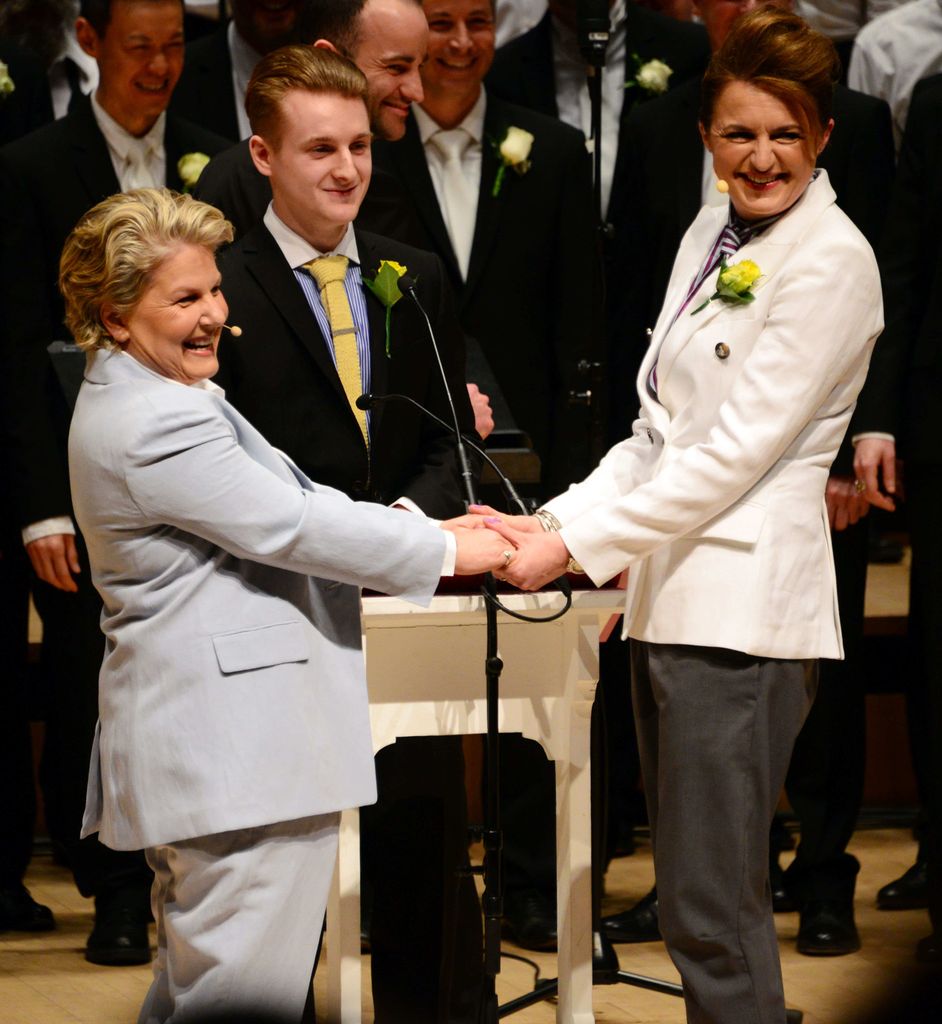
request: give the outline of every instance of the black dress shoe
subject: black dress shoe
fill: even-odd
[[[534,889],[518,891],[506,894],[503,921],[504,929],[519,947],[539,951],[556,949],[558,940],[556,914],[550,899]]]
[[[797,952],[811,956],[834,956],[850,954],[860,949],[860,941],[854,920],[853,905],[843,901],[823,900],[811,900],[802,908],[797,939]]]
[[[631,908],[617,914],[602,918],[601,929],[604,935],[614,943],[633,943],[655,941],[660,939],[658,920],[658,899],[655,887]]]
[[[114,898],[106,899],[98,897],[96,901],[95,923],[86,945],[85,959],[94,964],[110,966],[142,965],[151,962],[151,953],[148,932],[146,910],[139,905],[139,901],[126,901]]]
[[[937,932],[920,940],[917,945],[916,952],[916,958],[920,963],[937,964],[942,964],[942,933]]]
[[[877,894],[877,908],[883,910],[925,909],[928,904],[928,861],[918,860],[902,876],[882,887]]]
[[[55,922],[51,909],[36,902],[24,886],[20,884],[15,886],[0,888],[0,931],[10,930],[32,932],[43,932],[55,929]]]
[[[777,861],[777,855],[773,855],[770,864],[770,883],[773,912],[778,913],[794,912],[799,909],[798,902],[788,889],[785,873]]]

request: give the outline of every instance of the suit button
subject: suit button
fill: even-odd
[[[730,347],[726,344],[721,342],[716,344],[714,351],[716,356],[720,359],[723,360],[727,359],[730,353]]]

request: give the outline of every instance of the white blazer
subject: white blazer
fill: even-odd
[[[843,657],[834,572],[824,495],[829,469],[846,430],[883,320],[879,275],[870,245],[837,206],[826,173],[821,170],[794,208],[731,259],[753,259],[762,272],[753,304],[733,306],[717,300],[698,313],[691,312],[716,289],[714,272],[675,321],[677,309],[727,218],[728,208],[703,208],[681,243],[662,310],[637,381],[642,406],[631,437],[613,448],[589,477],[546,505],[563,523],[562,538],[597,585],[632,566],[626,598],[625,634],[649,642],[721,647],[772,658]],[[656,362],[658,387],[655,397],[647,383]]]
[[[88,545],[93,580],[103,599],[104,658],[100,679],[100,721],[92,756],[83,836],[99,830],[102,841],[115,849],[133,849],[324,813],[375,801],[376,791],[361,638],[358,585],[428,603],[442,571],[446,543],[442,531],[421,517],[351,500],[338,491],[312,483],[217,393],[167,381],[121,351],[92,353],[71,424],[69,454],[75,515]]]

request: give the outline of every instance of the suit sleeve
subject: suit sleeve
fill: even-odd
[[[838,204],[865,236],[872,246],[877,246],[884,230],[895,171],[895,157],[889,106],[882,100],[869,102],[861,107],[861,115],[856,121],[854,136],[847,164],[848,171],[838,191]],[[853,436],[860,431],[856,414],[841,446],[832,468],[835,474],[851,475],[853,471]]]
[[[441,519],[461,514],[464,510],[464,491],[453,433],[423,416],[420,447],[414,470],[404,481],[401,493],[416,503],[427,515]],[[474,416],[467,390],[465,374],[465,340],[454,307],[453,297],[440,259],[435,255],[430,271],[417,278],[417,290],[432,322],[462,433],[474,436]],[[434,365],[428,379],[428,392],[418,400],[449,424],[452,418],[438,369]],[[472,472],[476,480],[480,471],[480,459],[474,452],[468,451]]]
[[[239,445],[231,427],[215,406],[215,400],[200,394],[166,408],[151,406],[129,442],[125,483],[128,494],[149,525],[168,525],[205,539],[237,557],[297,572],[412,598],[427,604],[439,579],[445,552],[443,532],[420,519],[370,503],[356,503],[335,489],[314,485],[304,490],[282,480],[251,457]],[[91,485],[78,474],[76,489]]]
[[[930,194],[934,164],[929,161],[942,152],[942,131],[939,126],[942,86],[937,82],[932,90],[915,88],[883,238],[878,251],[886,306],[886,328],[875,347],[867,382],[860,396],[850,433],[877,431],[900,436],[904,380],[919,329],[925,315],[932,286],[923,280],[926,267],[935,269],[940,237],[929,229]],[[927,241],[935,250],[934,254],[927,252]]]
[[[774,300],[765,326],[727,398],[706,441],[675,452],[654,477],[626,494],[622,477],[623,449],[615,448],[587,482],[548,506],[563,522],[561,534],[571,552],[597,584],[718,515],[743,496],[778,461],[813,419],[833,389],[853,374],[882,325],[879,305],[860,300],[861,284],[875,291],[879,287],[873,258],[855,240],[844,244],[828,243],[820,254],[810,245],[799,247]],[[841,271],[822,282],[820,268],[830,262]]]
[[[0,207],[0,302],[3,312],[0,334],[4,372],[0,377],[0,394],[11,484],[20,526],[71,512],[67,469],[62,439],[68,414],[46,347],[62,333],[54,312],[59,306],[56,294],[57,266],[51,265],[44,246],[45,231],[40,211],[27,185],[28,171],[5,152],[0,158],[0,190],[5,198]]]

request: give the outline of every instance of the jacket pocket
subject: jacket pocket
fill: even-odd
[[[748,502],[739,502],[711,520],[687,534],[685,539],[714,540],[753,546],[758,540],[766,517],[766,507]]]
[[[308,642],[301,623],[296,620],[214,635],[212,641],[220,670],[224,675],[263,668],[281,664],[307,661],[310,655]]]

